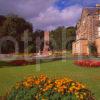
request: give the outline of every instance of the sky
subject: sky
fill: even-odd
[[[83,7],[94,7],[98,2],[100,5],[100,0],[0,0],[0,15],[2,15],[13,14],[18,15],[24,18],[28,21],[33,24],[33,29],[34,29],[51,30],[57,28],[59,26],[64,26],[66,27],[71,26],[75,26],[77,22],[80,17],[82,10]]]

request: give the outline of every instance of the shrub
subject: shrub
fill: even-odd
[[[24,80],[20,82],[16,83],[16,85],[12,88],[7,97],[7,100],[94,100],[94,98],[91,92],[91,91],[88,90],[85,85],[82,84],[78,82],[76,82],[68,78],[56,79],[50,79],[44,75],[40,75],[39,77],[35,77],[31,76],[28,77]]]

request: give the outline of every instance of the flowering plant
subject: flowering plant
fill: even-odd
[[[37,62],[35,60],[28,62],[30,61],[22,60],[12,60],[14,61],[9,61],[8,64],[10,65],[17,66],[21,66],[31,64],[35,64]]]
[[[16,84],[12,89],[8,96],[7,97],[8,100],[94,100],[93,96],[92,95],[91,91],[88,90],[85,85],[82,84],[78,82],[76,82],[68,78],[56,79],[49,79],[47,76],[43,75],[38,76],[40,77],[30,76],[28,77],[24,80],[20,82],[16,83]]]
[[[78,60],[73,63],[80,66],[89,67],[100,67],[100,61],[90,60]]]

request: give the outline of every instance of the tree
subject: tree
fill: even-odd
[[[66,39],[67,37],[66,48],[67,50],[71,50],[72,48],[72,44],[75,40],[76,34],[76,28],[72,26],[71,27],[67,27],[66,30]]]
[[[66,34],[63,32],[64,28],[65,27],[58,27],[58,28],[50,32],[50,42],[52,42],[53,48],[56,50],[61,50],[62,49],[62,45],[63,33],[66,38]]]
[[[65,49],[70,50],[72,49],[72,42],[75,41],[76,33],[76,28],[71,26],[72,27],[68,27],[66,28],[62,26],[60,27],[59,27],[54,30],[50,32],[50,42],[51,42],[53,47],[51,48],[54,48],[56,50],[61,50]]]
[[[89,43],[89,45],[90,55],[95,56],[97,56],[97,48],[95,44],[96,43]]]
[[[24,18],[22,18],[16,15],[9,15],[4,17],[6,18],[5,22],[4,20],[3,23],[0,27],[0,33],[7,35],[13,36],[14,37],[19,40],[24,31],[28,29],[31,33],[33,29],[33,28],[31,23],[27,22]]]
[[[8,40],[6,41],[5,41],[1,47],[1,52],[4,54],[13,53],[15,51],[15,47],[14,43]]]
[[[0,15],[0,37],[4,36],[5,33],[2,33],[2,28],[3,24],[6,19],[6,17],[2,15]]]
[[[33,48],[34,52],[36,52],[43,51],[44,45],[44,31],[42,30],[38,30],[38,29],[34,32],[33,33],[33,37],[32,35],[34,45]]]
[[[28,32],[30,37],[32,36],[33,28],[32,24],[28,22],[23,18],[16,15],[9,15],[7,16],[0,16],[0,38],[4,37],[5,36],[11,36],[15,38],[13,39],[16,39],[19,44],[19,51],[25,51],[23,50],[24,48],[23,44],[24,46],[24,44],[21,40],[23,36],[24,31],[26,30],[30,31]],[[10,52],[10,51],[14,50],[13,46],[11,47],[11,42],[7,43],[4,43],[4,46],[3,46],[2,50],[5,51],[6,48],[6,50],[6,51]],[[5,49],[4,47],[6,46],[6,47]],[[9,48],[10,46],[11,48]]]
[[[1,27],[6,19],[6,17],[2,15],[0,15],[0,25]]]
[[[74,36],[76,36],[76,28],[72,26],[66,28],[66,34],[67,32],[66,36],[67,34],[67,38]]]

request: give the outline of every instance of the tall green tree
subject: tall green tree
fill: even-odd
[[[3,27],[2,29],[3,24],[6,19],[6,17],[2,15],[0,15],[0,37],[4,36],[5,33],[2,33]]]
[[[37,29],[34,33],[33,31],[33,36],[32,36],[34,44],[33,48],[34,52],[36,52],[43,51],[44,43],[44,31],[42,30]]]
[[[53,46],[55,50],[61,50],[62,49],[62,45],[63,33],[66,35],[63,36],[67,35],[62,31],[64,30],[64,27],[58,27],[58,28],[50,32],[50,41],[51,41]]]
[[[59,27],[54,30],[50,32],[50,40],[54,49],[57,50],[61,50],[65,49],[70,50],[72,49],[72,42],[75,41],[76,32],[76,28],[71,26],[72,27],[68,27],[66,28],[62,26],[63,27]]]
[[[67,38],[66,44],[66,48],[67,50],[71,50],[72,48],[72,44],[75,40],[76,36],[76,27],[70,26],[71,27],[67,27],[66,30],[66,40]]]
[[[33,28],[31,23],[27,22],[25,19],[20,17],[16,15],[9,15],[4,17],[6,18],[5,22],[4,20],[1,26],[0,27],[0,33],[6,35],[10,35],[16,38],[17,39],[18,39],[22,36],[20,35],[23,34],[25,30],[27,30],[28,29],[31,33],[33,29]]]

